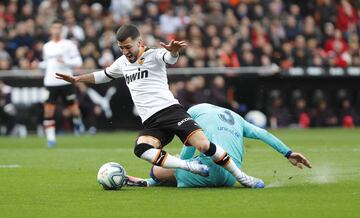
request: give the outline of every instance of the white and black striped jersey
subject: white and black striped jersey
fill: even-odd
[[[55,74],[60,72],[65,74],[72,75],[72,68],[79,67],[82,65],[82,59],[80,55],[77,47],[72,41],[64,39],[60,39],[62,40],[56,42],[52,41],[47,42],[43,47],[43,57],[44,61],[41,63],[40,67],[45,69],[44,86],[57,86],[68,85],[69,83],[63,80],[57,79]]]
[[[116,78],[123,76],[128,87],[133,101],[143,123],[151,116],[157,112],[165,108],[175,104],[179,104],[178,100],[174,98],[173,94],[172,94],[169,89],[166,68],[166,64],[175,64],[178,58],[171,56],[170,52],[162,48],[147,48],[140,58],[134,63],[130,63],[124,55],[120,57],[109,67],[102,71],[94,72],[95,83],[101,83],[108,82]]]

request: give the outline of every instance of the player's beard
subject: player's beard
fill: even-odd
[[[136,62],[136,57],[134,55],[130,55],[132,56],[128,57],[129,62],[132,63]]]
[[[127,55],[126,56],[126,57],[130,63],[132,63],[136,62],[137,58],[137,55],[132,53],[131,53]]]
[[[129,54],[132,56],[127,57],[129,62],[131,63],[135,63],[137,60],[140,50],[139,48],[136,52],[132,53]]]

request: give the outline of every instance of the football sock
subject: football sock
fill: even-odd
[[[152,178],[148,178],[147,180],[146,178],[146,181],[149,187],[150,186],[155,186],[159,184],[160,183],[156,181]]]
[[[50,119],[45,118],[44,122],[43,122],[45,130],[45,134],[47,139],[47,141],[55,142],[56,141],[55,124],[55,120],[54,120],[50,118]]]
[[[171,155],[168,153],[166,151],[154,148],[153,148],[146,150],[141,156],[141,158],[155,165],[160,166],[166,168],[180,168],[185,170],[189,170],[189,168],[185,160],[181,160],[181,159]]]
[[[75,134],[79,134],[84,132],[84,124],[83,126],[82,120],[80,116],[74,116],[72,122],[73,120],[74,130]]]
[[[217,164],[221,166],[231,173],[237,180],[238,181],[243,184],[248,179],[248,175],[247,175],[238,168],[235,163],[232,159],[223,148],[214,144],[210,142],[209,150],[204,153],[204,154],[212,158],[213,161]]]

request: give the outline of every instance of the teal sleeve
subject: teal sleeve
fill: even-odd
[[[191,146],[183,146],[183,147],[180,154],[180,159],[185,160],[192,158],[196,150],[195,147]]]
[[[192,107],[187,110],[187,113],[194,119],[196,119],[198,116],[199,111],[196,106],[194,107]]]
[[[275,136],[264,129],[258,127],[244,120],[243,119],[244,132],[244,136],[248,138],[258,139],[264,142],[269,145],[277,151],[287,157],[291,152],[291,149],[287,146],[279,139]]]

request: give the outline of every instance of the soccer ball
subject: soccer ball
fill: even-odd
[[[114,190],[121,189],[121,187],[125,184],[126,178],[126,173],[124,168],[118,163],[112,162],[108,162],[110,163],[106,163],[100,167],[100,168],[97,175],[97,179],[98,183],[102,185],[102,187],[106,190]]]
[[[265,128],[267,120],[265,114],[260,111],[256,110],[251,110],[253,111],[249,111],[245,116],[245,120],[251,123],[256,126],[261,128]]]

